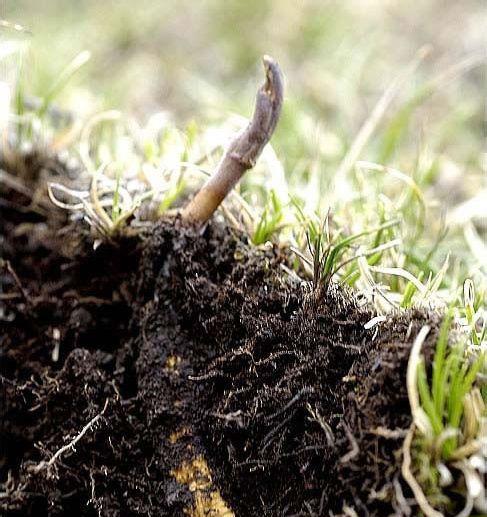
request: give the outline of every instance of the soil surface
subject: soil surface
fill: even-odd
[[[2,396],[0,470],[0,508],[4,516],[126,516],[231,515],[244,516],[337,515],[352,507],[358,515],[385,515],[395,512],[411,496],[400,476],[402,442],[411,420],[405,384],[406,367],[412,342],[423,323],[433,327],[425,349],[434,341],[439,317],[418,312],[402,313],[371,329],[363,327],[375,314],[370,307],[360,307],[352,294],[334,285],[326,292],[314,291],[287,274],[288,253],[278,246],[252,247],[245,236],[215,221],[200,233],[174,217],[95,248],[86,226],[46,202],[45,178],[67,173],[63,164],[40,153],[4,161],[3,167],[26,188],[2,183],[0,229],[2,256],[0,307]]]

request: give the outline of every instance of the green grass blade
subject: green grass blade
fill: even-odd
[[[445,388],[444,382],[445,382],[443,371],[447,349],[449,333],[453,318],[453,308],[450,307],[445,316],[441,326],[439,336],[437,341],[433,363],[432,384],[432,394],[437,412],[441,414],[442,408],[442,402],[441,402]]]
[[[435,435],[437,436],[442,432],[443,428],[441,416],[437,413],[435,405],[432,398],[428,384],[424,360],[421,360],[418,365],[418,369],[417,384],[422,406],[430,420]]]
[[[39,117],[43,117],[51,104],[55,98],[63,89],[70,80],[78,71],[81,68],[88,62],[91,56],[90,51],[82,51],[66,66],[44,97],[43,101],[38,110]]]

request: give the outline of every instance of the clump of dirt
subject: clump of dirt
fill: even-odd
[[[238,515],[290,515],[310,513],[320,515],[341,511],[346,504],[361,511],[379,515],[391,510],[402,490],[399,479],[401,445],[411,421],[405,381],[406,368],[412,341],[424,323],[435,324],[435,317],[418,311],[394,317],[380,327],[366,330],[364,326],[374,315],[369,308],[359,308],[351,293],[333,286],[325,293],[312,291],[297,284],[279,268],[287,259],[277,248],[250,252],[245,244],[219,238],[218,246],[196,251],[186,242],[169,267],[178,280],[170,286],[176,296],[170,304],[188,335],[187,342],[193,350],[202,344],[208,358],[194,364],[197,374],[192,376],[198,395],[197,414],[207,456],[223,496]],[[147,274],[166,304],[169,296],[161,266],[167,255],[164,244],[168,229],[162,228],[154,235],[148,254],[152,268]],[[164,309],[159,307],[151,313],[157,320]],[[216,259],[220,261],[215,277],[211,272]]]
[[[92,240],[81,224],[73,224],[57,209],[48,210],[33,194],[39,190],[39,174],[22,176],[26,191],[6,186],[2,192],[1,238],[3,251],[1,308],[2,332],[2,431],[0,507],[5,515],[39,516],[46,515],[230,515],[230,507],[237,516],[317,514],[340,512],[347,505],[359,512],[380,515],[390,512],[408,496],[399,474],[401,443],[411,422],[404,377],[411,344],[423,322],[436,326],[438,317],[417,312],[405,313],[366,331],[363,325],[375,315],[371,309],[358,306],[352,294],[334,285],[324,293],[302,285],[287,274],[288,252],[276,246],[253,248],[242,234],[214,221],[202,233],[174,218],[164,220],[143,231],[93,249]],[[426,349],[436,336],[432,331]]]

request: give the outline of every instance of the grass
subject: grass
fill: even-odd
[[[445,491],[450,489],[455,483],[455,471],[462,471],[465,477],[466,505],[470,504],[485,512],[485,488],[484,484],[485,446],[485,424],[487,415],[485,397],[481,395],[482,383],[478,381],[480,373],[485,377],[487,366],[485,350],[478,345],[474,345],[474,349],[469,348],[464,336],[452,341],[450,337],[450,331],[454,318],[454,310],[451,306],[444,319],[435,348],[431,375],[428,375],[424,357],[417,362],[417,385],[422,411],[415,414],[415,420],[418,430],[415,442],[415,460],[417,477],[431,505],[447,512],[453,512],[452,504]]]
[[[74,75],[88,62],[91,56],[90,52],[86,51],[82,51],[74,57],[74,58],[60,73],[56,78],[56,79],[51,86],[43,96],[42,101],[37,111],[37,115],[42,119],[47,113],[48,109],[66,86]]]
[[[418,424],[414,444],[415,473],[432,507],[449,508],[452,502],[443,486],[449,474],[467,501],[471,494],[461,481],[480,475],[471,465],[487,461],[475,444],[485,442],[485,406],[487,399],[485,352],[487,337],[487,281],[484,202],[474,202],[486,188],[482,138],[483,94],[478,73],[481,59],[475,49],[476,4],[472,3],[466,31],[457,31],[458,15],[455,6],[429,2],[412,12],[403,5],[391,6],[389,13],[372,2],[366,14],[356,3],[310,2],[299,8],[292,2],[233,2],[227,11],[215,0],[203,6],[145,1],[135,15],[129,2],[120,2],[114,11],[90,0],[83,4],[84,16],[79,16],[77,3],[64,3],[62,24],[56,14],[57,0],[42,9],[18,1],[12,17],[37,29],[33,36],[3,31],[3,40],[20,41],[17,60],[6,60],[8,87],[16,92],[10,124],[17,132],[16,146],[45,145],[76,157],[87,174],[83,186],[51,184],[50,197],[59,205],[83,216],[102,238],[116,238],[142,203],[152,207],[149,219],[176,207],[213,171],[227,139],[247,121],[228,117],[228,111],[247,115],[259,76],[254,64],[264,52],[274,52],[286,72],[289,92],[277,133],[257,166],[221,208],[231,223],[246,231],[256,247],[270,241],[289,244],[297,255],[296,274],[326,289],[332,281],[346,284],[375,304],[381,314],[418,307],[447,311],[436,347],[431,370],[424,360],[417,365],[417,390],[424,417]],[[404,20],[429,34],[436,46],[429,57],[416,53],[424,42],[396,38]],[[185,40],[168,37],[187,25],[188,15],[207,24]],[[475,48],[465,56],[442,48],[446,33],[452,48]],[[143,114],[136,121],[112,110],[115,105]],[[74,107],[75,116],[55,120],[59,106]],[[102,31],[95,29],[108,15],[112,22]],[[163,103],[174,113],[153,111]],[[31,53],[25,51],[25,39],[33,41]],[[39,60],[39,67],[32,66],[34,54]],[[195,54],[192,45],[207,51]],[[243,28],[234,31],[236,20]],[[268,27],[281,27],[275,34]]]
[[[435,350],[431,381],[431,387],[429,384],[424,359],[418,366],[418,387],[422,405],[431,424],[434,439],[437,440],[447,429],[454,430],[459,430],[463,414],[465,397],[470,391],[479,371],[485,367],[485,357],[482,352],[471,360],[465,358],[465,345],[461,342],[448,349],[448,338],[453,318],[453,310],[450,309],[445,316]],[[448,461],[459,446],[459,439],[456,435],[443,440],[440,448],[440,458]]]
[[[309,258],[294,247],[295,252],[312,271],[312,282],[315,289],[321,288],[326,293],[333,278],[341,272],[346,266],[350,266],[340,281],[350,284],[355,283],[350,279],[356,271],[352,264],[360,258],[368,257],[367,265],[375,264],[380,260],[382,253],[398,244],[398,241],[393,241],[381,243],[381,237],[387,229],[391,228],[400,222],[396,220],[387,221],[375,228],[371,228],[355,234],[346,236],[341,235],[342,229],[334,229],[330,222],[330,210],[327,214],[322,223],[318,224],[311,219],[307,219],[297,203],[295,205],[302,224],[306,225],[306,236]],[[376,235],[371,249],[360,248],[356,251],[354,246],[356,242],[369,235]]]
[[[260,245],[265,243],[268,241],[282,229],[282,224],[284,216],[284,208],[282,202],[275,191],[271,190],[268,195],[268,199],[262,211],[262,215],[258,220],[252,235],[252,242],[256,245]]]

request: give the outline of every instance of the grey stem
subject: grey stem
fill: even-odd
[[[263,56],[263,62],[266,79],[257,94],[253,117],[248,126],[232,141],[221,160],[215,172],[182,211],[182,219],[201,225],[208,221],[211,216],[247,170],[253,167],[272,135],[279,119],[283,101],[283,79],[278,63],[268,56]]]

